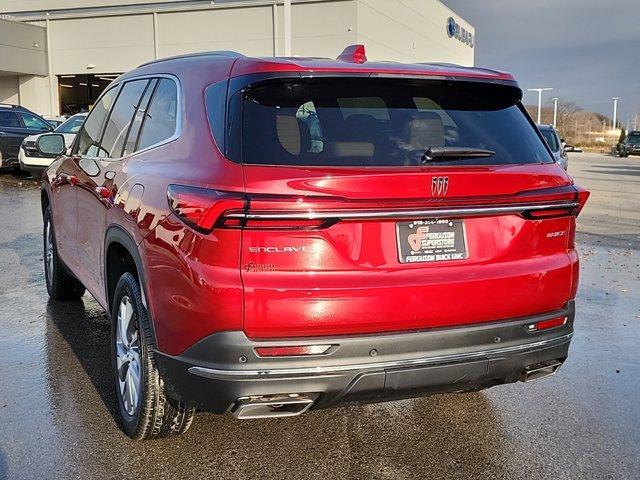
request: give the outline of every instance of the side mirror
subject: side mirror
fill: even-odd
[[[50,134],[44,134],[39,136],[36,142],[36,147],[39,153],[48,157],[56,157],[63,154],[66,150],[64,136],[61,134],[54,133]]]

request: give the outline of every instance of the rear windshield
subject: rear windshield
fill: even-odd
[[[520,91],[516,87],[469,82],[433,81],[415,81],[363,78],[327,78],[266,80],[243,90],[241,121],[231,122],[241,129],[241,135],[231,133],[228,138],[240,143],[239,147],[230,144],[243,163],[314,166],[417,166],[426,164],[422,155],[431,147],[459,147],[492,150],[494,155],[482,158],[456,158],[426,163],[464,165],[551,163],[552,158],[520,105]]]
[[[559,150],[560,146],[558,142],[557,136],[553,130],[546,128],[548,129],[541,129],[541,132],[547,143],[552,151],[556,152]]]

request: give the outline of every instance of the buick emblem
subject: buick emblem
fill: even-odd
[[[443,196],[447,194],[449,183],[449,177],[432,177],[431,184],[431,192],[432,196]]]

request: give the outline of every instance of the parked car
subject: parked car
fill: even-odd
[[[19,153],[18,158],[20,169],[31,174],[34,177],[38,178],[41,174],[53,161],[55,157],[41,154],[36,147],[36,142],[39,135],[32,135],[25,138],[22,142]],[[66,121],[54,129],[54,132],[62,134],[67,148],[72,144],[77,132],[79,131],[88,113],[80,113],[71,117]]]
[[[553,155],[556,162],[566,171],[568,167],[568,158],[564,146],[556,129],[551,125],[538,125],[538,127]]]
[[[0,166],[7,167],[7,166],[18,167],[18,156],[21,143],[24,138],[33,134],[53,131],[53,127],[45,120],[41,117],[27,109],[18,105],[6,104],[0,104]]]
[[[50,124],[54,127],[54,129],[63,123],[68,119],[68,116],[61,115],[58,115],[54,116],[43,116],[44,119]]]
[[[583,153],[583,149],[581,147],[575,146],[568,144],[564,144],[564,148],[563,146],[565,152],[579,153]]]
[[[118,78],[99,98],[66,156],[62,134],[41,135],[35,143],[42,154],[61,155],[44,173],[42,187],[45,280],[52,300],[79,299],[87,289],[111,316],[112,368],[120,421],[126,435],[139,439],[186,432],[197,409],[218,413],[230,412],[240,419],[297,415],[309,409],[478,389],[553,375],[567,357],[573,326],[579,263],[574,241],[576,217],[589,197],[555,162],[521,103],[522,91],[509,73],[448,65],[367,62],[363,46],[351,46],[337,60],[301,58],[253,58],[227,52],[194,54],[150,62]]]
[[[620,145],[619,152],[620,157],[627,157],[630,155],[640,155],[640,131],[630,131],[624,140]]]

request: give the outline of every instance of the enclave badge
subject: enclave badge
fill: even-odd
[[[431,186],[431,192],[432,196],[443,196],[447,194],[449,183],[449,177],[432,177]]]

